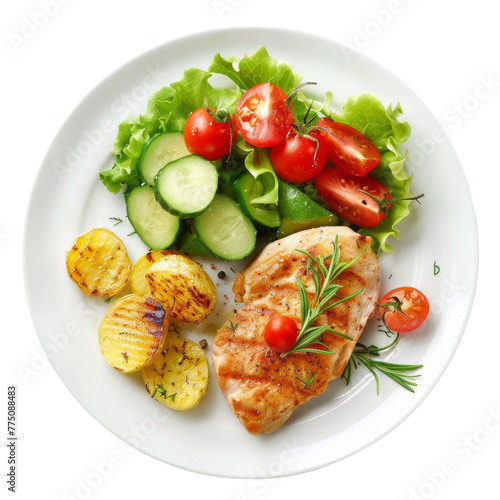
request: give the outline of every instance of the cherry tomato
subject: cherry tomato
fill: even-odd
[[[308,135],[300,135],[294,132],[288,134],[284,141],[272,147],[270,152],[271,162],[278,176],[286,181],[294,183],[299,183],[308,181],[312,179],[322,170],[326,163],[327,159],[327,150],[325,142],[319,133],[313,131]]]
[[[280,315],[272,318],[266,325],[264,332],[264,338],[272,350],[278,353],[282,353],[285,352],[294,346],[298,335],[298,328],[296,322],[290,317]]]
[[[293,115],[286,103],[287,95],[277,86],[270,83],[261,83],[251,88],[239,99],[236,109],[236,122],[241,135],[248,142],[257,147],[270,147],[280,143],[284,140],[293,122]]]
[[[381,157],[377,148],[369,139],[356,129],[346,124],[335,122],[327,118],[322,118],[317,122],[317,126],[329,131],[320,130],[326,143],[328,151],[328,158],[332,161],[334,165],[339,167],[349,174],[356,176],[363,176],[367,174],[372,170],[380,163]]]
[[[189,115],[184,128],[184,141],[187,148],[191,153],[200,155],[208,160],[213,161],[220,159],[229,153],[237,131],[233,120],[233,135],[228,121],[220,122],[215,118],[204,108],[200,108]],[[211,112],[214,112],[213,108],[209,108]]]
[[[314,184],[318,192],[328,204],[332,211],[350,223],[363,227],[373,227],[380,223],[385,217],[391,205],[384,202],[392,199],[387,188],[375,179],[369,176],[362,177],[349,175],[338,167],[329,167],[321,171],[314,180]],[[379,203],[364,193],[368,193],[380,201]]]
[[[417,289],[412,287],[399,287],[388,292],[379,303],[379,313],[388,327],[395,332],[408,332],[414,330],[424,322],[429,312],[429,303],[425,295]]]

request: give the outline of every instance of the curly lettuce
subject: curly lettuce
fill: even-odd
[[[233,56],[223,58],[219,53],[215,55],[208,68],[209,72],[215,73],[227,76],[242,90],[246,90],[260,83],[272,83],[278,86],[288,95],[299,85],[303,77],[300,73],[295,72],[289,64],[271,57],[264,47],[260,46],[253,54],[244,56],[240,58]]]
[[[244,152],[248,153],[244,161],[246,170],[256,179],[260,180],[263,190],[263,194],[257,198],[253,198],[250,203],[253,205],[265,204],[263,205],[277,205],[279,201],[279,184],[278,179],[271,162],[269,149],[257,148],[244,141],[240,141],[237,146]]]

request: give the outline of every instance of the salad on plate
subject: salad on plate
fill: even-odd
[[[155,198],[180,221],[172,221],[172,239],[166,246],[181,246],[187,232],[178,229],[185,217],[200,214],[218,193],[238,200],[240,207],[260,230],[266,229],[271,237],[292,231],[293,224],[307,226],[306,221],[330,217],[330,225],[348,225],[373,238],[374,251],[392,252],[389,237],[400,237],[396,225],[409,214],[410,180],[404,169],[405,155],[399,147],[410,137],[410,124],[398,120],[403,110],[399,104],[385,107],[376,96],[366,93],[346,98],[339,113],[331,109],[332,92],[317,98],[305,92],[314,92],[314,85],[304,85],[302,76],[289,65],[270,56],[263,46],[249,56],[224,58],[218,53],[205,70],[195,68],[187,69],[180,80],[162,88],[151,95],[144,114],[129,117],[120,124],[112,151],[116,158],[114,165],[99,174],[104,184],[113,194],[123,190],[130,206],[130,195],[135,187],[148,186],[156,191]],[[170,161],[187,155],[192,152],[215,164],[218,175],[200,158],[191,158],[166,169],[155,179],[161,169]],[[339,164],[339,155],[350,154],[351,169],[341,171],[346,183],[339,178],[339,170],[328,170]],[[140,236],[143,217],[131,206],[128,216]],[[212,75],[222,75],[228,83],[225,87],[211,86]],[[184,214],[178,204],[186,195],[196,205],[183,207]],[[316,179],[320,164],[326,162],[322,175]],[[181,175],[188,171],[194,171],[188,182]],[[378,201],[360,192],[365,187]],[[252,178],[241,177],[248,172]],[[257,113],[252,117],[253,105]],[[390,199],[399,200],[389,205]],[[356,206],[358,215],[352,215]],[[345,189],[340,191],[339,182]]]

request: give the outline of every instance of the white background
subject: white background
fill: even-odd
[[[346,1],[193,0],[184,2],[113,0],[26,0],[4,3],[0,49],[2,56],[0,138],[2,178],[0,201],[1,312],[3,344],[1,415],[6,415],[6,388],[10,383],[18,386],[18,499],[129,498],[149,496],[239,500],[247,499],[306,498],[321,495],[343,498],[421,499],[498,498],[498,465],[500,461],[500,378],[497,359],[500,345],[495,296],[498,280],[495,200],[500,184],[498,146],[499,138],[500,84],[498,15],[489,0],[465,3],[448,0],[370,0]],[[116,68],[153,47],[180,36],[209,29],[237,26],[285,27],[322,35],[358,48],[397,75],[421,98],[445,128],[463,165],[475,205],[480,237],[480,274],[474,307],[460,347],[439,383],[419,408],[400,426],[372,446],[334,465],[295,477],[257,481],[217,478],[191,473],[161,463],[129,447],[95,421],[71,395],[44,358],[25,300],[22,264],[23,228],[30,190],[46,150],[68,114],[91,89]],[[2,447],[0,470],[7,472],[7,448]],[[20,371],[25,366],[35,367],[35,374],[27,379]],[[41,26],[29,30],[25,25],[35,21]],[[463,239],[475,236],[464,227]],[[8,490],[3,478],[0,490]]]

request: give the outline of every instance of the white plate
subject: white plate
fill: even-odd
[[[58,374],[77,400],[106,428],[142,451],[165,462],[192,471],[221,476],[249,478],[285,476],[318,468],[357,452],[394,428],[424,399],[448,365],[463,333],[475,290],[478,253],[475,216],[466,181],[454,151],[438,123],[421,101],[398,79],[365,56],[329,40],[295,32],[266,29],[240,29],[209,32],[183,38],[152,50],[117,70],[88,95],[66,121],[51,146],[38,175],[29,208],[25,237],[25,281],[30,308],[41,343]],[[107,306],[100,298],[84,296],[65,274],[64,254],[76,235],[94,227],[108,227],[123,238],[133,262],[147,250],[136,236],[127,236],[132,230],[127,220],[115,227],[109,217],[126,217],[123,196],[109,194],[98,179],[97,172],[112,165],[111,147],[119,122],[130,114],[143,112],[148,95],[157,88],[181,78],[183,70],[193,66],[206,69],[213,55],[219,51],[226,56],[253,52],[262,43],[274,57],[288,62],[307,79],[318,82],[318,91],[333,90],[335,107],[350,95],[370,90],[386,105],[400,101],[404,118],[412,125],[412,137],[407,146],[413,152],[406,166],[414,172],[413,193],[426,193],[421,206],[414,204],[412,214],[400,226],[402,238],[393,242],[394,254],[382,255],[383,292],[400,285],[412,285],[424,291],[430,300],[432,314],[417,334],[406,337],[390,355],[392,361],[425,364],[415,395],[389,380],[381,379],[381,394],[377,397],[373,379],[358,369],[349,387],[341,380],[333,381],[325,393],[299,408],[282,428],[270,435],[249,436],[229,409],[212,374],[208,392],[197,408],[187,412],[172,412],[147,396],[138,375],[122,375],[107,365],[98,350],[97,327]],[[234,307],[231,280],[242,264],[215,262],[215,271],[207,259],[199,259],[218,285],[217,309],[203,325],[187,329],[187,337],[211,341],[216,330]],[[375,320],[366,329],[381,345],[386,340],[377,336]],[[224,281],[216,277],[221,268],[228,274]],[[441,270],[434,276],[434,262]]]

